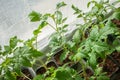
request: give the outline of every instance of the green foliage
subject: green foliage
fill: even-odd
[[[54,70],[48,70],[48,73],[46,73],[43,75],[38,76],[34,79],[36,80],[40,77],[41,78],[44,80],[82,80],[90,78],[88,79],[92,80],[109,80],[109,79],[106,75],[106,73],[102,71],[102,68],[97,65],[99,65],[98,60],[100,58],[104,60],[106,57],[108,55],[115,51],[115,50],[120,51],[120,45],[119,47],[120,42],[119,39],[120,33],[118,29],[117,25],[112,22],[112,19],[116,19],[119,20],[119,9],[114,7],[117,3],[118,2],[112,3],[114,4],[109,4],[109,0],[105,1],[103,0],[98,1],[90,1],[87,5],[88,9],[92,3],[92,8],[90,11],[86,12],[84,12],[77,7],[73,5],[72,4],[72,8],[75,12],[73,13],[77,15],[77,18],[83,18],[84,22],[86,23],[82,24],[84,25],[78,24],[78,27],[72,38],[72,40],[67,40],[66,36],[65,35],[67,31],[66,29],[68,25],[66,24],[65,23],[65,22],[67,18],[63,18],[63,15],[61,11],[60,12],[60,8],[66,5],[64,2],[58,3],[56,9],[56,11],[52,14],[48,14],[50,15],[44,14],[47,16],[41,16],[41,18],[40,22],[45,21],[46,25],[44,26],[48,25],[56,31],[55,33],[50,36],[50,42],[49,44],[52,50],[50,51],[51,55],[50,56],[54,55],[54,54],[58,49],[62,48],[63,51],[60,57],[61,62],[65,60],[67,58],[71,59],[71,61],[76,62],[80,62],[82,66],[82,71],[83,69],[82,76],[83,77],[82,79],[80,74],[79,76],[77,72],[73,69],[64,66],[68,64],[66,64]],[[88,77],[85,75],[88,73],[84,72],[89,65],[92,69],[94,73],[92,76]],[[105,16],[109,13],[110,9],[111,10],[115,11],[109,18]],[[54,21],[55,26],[51,25],[47,19],[50,18]],[[35,34],[40,32],[43,27],[42,27],[35,32]],[[83,62],[83,59],[87,60],[86,61],[86,63]],[[50,75],[46,77],[45,74],[49,74]]]
[[[97,67],[99,68],[95,69],[95,74],[89,78],[91,79],[89,80],[95,80],[93,79],[100,80],[109,80],[109,78],[107,77],[105,72],[101,73],[102,72],[102,68],[101,67]]]
[[[79,44],[77,51],[75,55],[73,55],[73,60],[81,62],[82,59],[85,59],[87,63],[87,65],[89,65],[95,73],[93,74],[96,76],[93,76],[89,79],[92,80],[109,80],[109,78],[101,71],[103,70],[96,65],[100,64],[96,61],[100,58],[105,59],[107,55],[108,55],[115,51],[115,50],[119,51],[119,47],[118,45],[120,44],[117,37],[120,35],[120,33],[117,27],[117,25],[112,22],[112,19],[116,19],[119,20],[119,9],[114,7],[113,4],[109,4],[109,1],[107,1],[101,0],[100,2],[94,1],[90,1],[87,6],[88,7],[90,7],[92,3],[92,10],[89,10],[91,11],[85,13],[83,12],[73,5],[72,6],[72,7],[75,12],[74,14],[77,14],[77,17],[79,18],[78,16],[81,15],[85,22],[86,23],[82,25],[78,25],[81,27],[74,33],[73,38],[73,42],[78,42]],[[106,19],[106,17],[105,19],[108,10],[111,10],[116,11],[111,15],[112,16]],[[82,64],[83,68],[83,72],[86,65],[84,64]],[[95,20],[94,22],[91,20]],[[87,38],[86,36],[87,34]],[[104,22],[105,21],[107,22]]]
[[[56,9],[58,9],[64,6],[66,6],[66,3],[62,2],[61,2],[57,4]]]
[[[76,43],[80,43],[81,36],[82,36],[79,30],[77,30],[74,34],[72,40]]]
[[[32,67],[32,60],[35,60],[33,59],[39,57],[43,55],[41,52],[34,48],[30,46],[27,46],[26,41],[25,41],[18,39],[15,35],[15,37],[10,38],[9,45],[4,46],[4,49],[1,50],[1,52],[0,56],[2,57],[3,61],[0,65],[0,69],[1,77],[2,77],[6,80],[16,80],[16,76],[18,75],[20,76],[22,72],[21,71],[21,67],[25,66],[28,67]]]
[[[49,76],[49,73],[47,77],[43,75],[39,75],[34,78],[34,80],[85,80],[83,79],[79,76],[78,76],[76,71],[75,70],[68,67],[59,67],[59,68],[53,71],[51,71],[52,73],[51,72]]]
[[[39,21],[40,21],[42,15],[34,11],[32,11],[29,15],[30,21],[34,22]]]
[[[79,18],[83,16],[83,14],[81,10],[77,7],[76,8],[73,4],[72,7],[72,9],[75,11],[74,14],[79,14],[77,17]]]
[[[120,53],[120,33],[118,25],[113,22],[114,18],[116,20],[120,20],[120,9],[115,7],[114,6],[119,2],[120,2],[119,0],[111,4],[109,4],[109,0],[105,1],[104,0],[96,1],[92,0],[94,1],[90,1],[87,5],[88,9],[92,3],[92,8],[89,12],[84,12],[77,7],[73,5],[71,6],[77,16],[77,18],[81,18],[83,19],[85,23],[81,25],[81,24],[77,23],[78,27],[73,36],[69,41],[66,36],[68,24],[64,23],[67,19],[67,17],[62,17],[64,16],[60,10],[63,7],[67,5],[67,4],[63,2],[59,3],[56,5],[56,9],[54,13],[49,13],[43,14],[33,11],[28,15],[30,19],[31,22],[35,22],[39,21],[39,25],[38,28],[33,31],[33,37],[30,39],[25,41],[23,40],[18,39],[16,36],[11,38],[8,45],[5,45],[3,49],[0,46],[0,57],[3,58],[3,62],[0,65],[0,79],[11,80],[16,80],[16,76],[19,76],[23,74],[21,71],[21,67],[32,67],[33,65],[33,61],[35,61],[37,57],[45,56],[42,52],[37,49],[37,38],[41,32],[44,27],[48,26],[54,29],[56,31],[50,37],[50,41],[49,46],[51,49],[50,53],[49,51],[50,56],[49,57],[53,56],[58,49],[62,49],[63,51],[59,59],[60,59],[62,63],[66,58],[68,58],[74,63],[79,62],[82,66],[82,71],[84,71],[80,73],[70,67],[68,67],[68,63],[64,64],[63,66],[59,67],[56,69],[52,67],[48,68],[45,66],[47,70],[44,75],[38,75],[32,80],[88,80],[86,79],[95,80],[109,80],[109,79],[106,75],[106,73],[102,71],[102,67],[99,67],[98,59],[100,58],[104,60],[106,56],[110,54],[116,50]],[[86,71],[85,71],[88,66],[91,67],[92,71],[94,72],[92,76],[86,76]],[[111,17],[107,18],[106,15],[110,10],[114,11]],[[50,18],[52,22],[53,20],[53,24],[51,24],[49,20]],[[83,60],[87,61],[84,64]]]
[[[38,75],[32,80],[43,80],[44,77],[42,75]]]

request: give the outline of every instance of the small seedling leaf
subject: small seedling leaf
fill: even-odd
[[[41,21],[40,20],[42,15],[40,13],[33,11],[27,16],[29,17],[31,22]]]
[[[68,5],[66,3],[62,2],[61,2],[57,4],[56,9],[58,9],[62,7]]]

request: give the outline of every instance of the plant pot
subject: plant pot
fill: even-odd
[[[50,61],[46,64],[47,68],[53,67],[56,68],[59,66],[54,62],[56,61]]]
[[[45,67],[42,66],[40,67],[36,70],[36,75],[43,74],[47,71]]]
[[[52,67],[57,68],[59,66],[55,63],[56,62],[52,60],[48,62],[47,62],[45,66],[46,66],[46,68],[43,66],[37,68],[36,71],[36,75],[43,74],[48,70],[46,69]]]
[[[81,72],[82,70],[82,65],[78,62],[74,64],[70,67],[72,68],[78,72]]]
[[[22,67],[21,71],[22,71],[22,72],[25,76],[17,76],[17,80],[29,80],[29,79],[33,79],[35,77],[36,74],[35,74],[34,70],[32,68],[28,68],[28,67]],[[27,76],[25,77],[25,76]],[[28,78],[30,78],[28,79]],[[27,77],[27,78],[26,78]]]
[[[53,57],[56,62],[57,65],[60,66],[65,65],[63,64],[71,62],[71,59],[70,61],[69,56],[62,62],[60,59],[60,57],[63,52],[63,50],[60,50],[60,51],[56,53]]]

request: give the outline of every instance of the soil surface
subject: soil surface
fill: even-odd
[[[52,62],[47,63],[46,67],[47,65],[47,68],[52,67],[57,68],[57,66],[55,62],[54,61],[50,61]]]
[[[37,69],[36,72],[37,76],[39,74],[44,74],[46,71],[45,67],[41,67]]]
[[[71,59],[70,61],[69,56],[62,62],[60,61],[60,57],[63,52],[63,50],[62,50],[58,52],[54,55],[55,62],[56,60],[57,65],[61,66],[66,63],[71,62]]]
[[[23,74],[25,74],[28,78],[32,79],[33,78],[28,69],[22,69]],[[18,76],[17,76],[17,80],[30,80],[24,77]]]
[[[103,66],[103,71],[106,72],[107,72],[107,77],[108,75],[111,79],[109,80],[120,80],[120,66],[119,68],[120,64],[120,53],[116,52],[112,53],[110,56],[109,55],[105,61],[104,65],[102,64],[99,65],[102,66]],[[101,61],[100,59],[99,61]],[[116,76],[116,77],[115,78],[115,76]]]

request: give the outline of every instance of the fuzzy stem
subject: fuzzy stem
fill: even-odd
[[[23,76],[29,80],[33,80],[31,79],[23,73],[22,74]]]
[[[55,30],[56,31],[57,31],[56,27],[55,29],[54,26],[47,22],[49,26]]]

